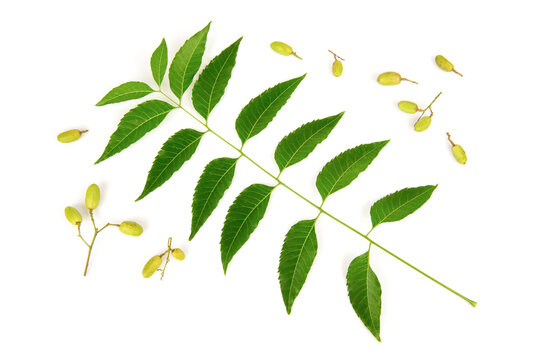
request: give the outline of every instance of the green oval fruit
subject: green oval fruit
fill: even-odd
[[[449,72],[454,70],[454,65],[442,55],[437,55],[435,59],[436,63],[442,70],[447,71]]]
[[[399,109],[404,112],[413,114],[417,112],[418,110],[418,106],[414,102],[406,101],[400,101],[398,104]]]
[[[160,256],[156,255],[149,259],[149,260],[144,266],[142,271],[142,275],[144,278],[148,278],[152,276],[157,270],[161,264],[162,260]]]
[[[177,248],[174,248],[171,253],[174,258],[181,261],[185,259],[185,255],[183,251],[181,249]]]
[[[414,126],[414,130],[418,132],[420,132],[424,131],[429,128],[429,127],[431,123],[431,117],[429,116],[424,116],[416,122]]]
[[[140,225],[135,222],[131,221],[124,221],[120,224],[119,228],[120,232],[127,235],[134,236],[139,236],[143,233],[143,229]]]
[[[65,215],[67,219],[70,223],[74,225],[78,225],[81,223],[82,219],[81,214],[73,207],[69,206],[65,208]]]
[[[271,48],[276,52],[282,55],[287,56],[291,55],[293,52],[293,48],[288,45],[282,42],[278,41],[275,41],[270,44]]]
[[[69,130],[61,133],[57,135],[57,140],[62,143],[69,143],[78,140],[83,132],[77,129],[72,129],[74,130]]]
[[[93,184],[88,187],[86,194],[85,201],[86,208],[90,210],[96,209],[99,203],[100,199],[100,191],[99,187],[95,184]]]
[[[467,160],[467,156],[463,148],[459,145],[454,145],[452,148],[452,152],[456,160],[461,164],[466,164]]]
[[[399,73],[395,72],[385,72],[381,74],[377,77],[377,82],[382,85],[396,85],[400,83],[402,79],[401,75]]]
[[[343,65],[341,61],[339,60],[335,60],[332,66],[332,70],[333,74],[335,77],[339,77],[342,75],[343,69]]]

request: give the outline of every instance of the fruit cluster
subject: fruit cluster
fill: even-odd
[[[92,240],[88,243],[81,234],[81,229],[82,217],[79,211],[75,208],[71,206],[66,207],[64,212],[67,220],[73,225],[77,226],[78,236],[89,248],[88,255],[83,275],[86,276],[92,249],[98,234],[106,228],[111,226],[119,228],[119,231],[126,235],[135,236],[140,236],[144,230],[138,223],[131,221],[124,221],[119,224],[109,223],[100,228],[96,226],[94,218],[94,210],[98,207],[100,200],[100,189],[96,184],[92,184],[87,189],[85,199],[85,205],[88,210],[91,222],[93,226],[94,232]]]
[[[144,266],[142,271],[142,275],[144,278],[148,278],[152,276],[156,271],[161,271],[161,281],[163,278],[165,273],[166,267],[169,261],[171,255],[176,259],[180,261],[185,260],[185,254],[181,249],[177,248],[173,249],[171,245],[172,239],[173,238],[169,237],[167,250],[160,255],[156,255],[150,258]],[[162,258],[166,255],[165,264],[161,270],[160,267],[162,263]]]

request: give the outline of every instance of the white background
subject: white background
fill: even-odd
[[[0,19],[2,54],[0,58],[1,140],[0,357],[7,359],[185,359],[367,358],[372,359],[537,358],[537,250],[537,169],[538,30],[535,1],[375,1],[365,3],[340,1],[244,1],[95,1],[84,4],[71,1],[20,1],[3,4]],[[238,145],[233,124],[238,112],[250,99],[276,83],[305,73],[309,74],[269,127],[249,142],[244,150],[274,174],[273,149],[281,138],[304,122],[347,111],[337,127],[308,159],[284,172],[282,180],[318,203],[315,176],[324,163],[343,150],[362,143],[392,139],[371,166],[353,184],[328,199],[326,209],[361,230],[369,231],[369,207],[376,199],[403,187],[440,184],[428,203],[404,221],[379,226],[371,237],[433,276],[478,302],[476,308],[375,248],[371,264],[382,284],[381,344],[372,337],[352,310],[346,293],[345,276],[348,263],[367,249],[367,242],[323,215],[317,227],[319,251],[306,283],[289,317],[282,302],[277,275],[278,258],[284,235],[293,223],[316,216],[315,210],[282,187],[274,192],[265,218],[223,276],[219,251],[220,231],[227,208],[242,189],[254,182],[272,184],[272,180],[245,160],[240,160],[233,185],[193,242],[188,242],[192,191],[205,164],[217,156],[235,156],[235,152],[211,135],[204,137],[195,156],[170,181],[143,200],[135,203],[154,157],[163,142],[177,130],[198,125],[177,110],[161,126],[118,155],[94,166],[119,120],[137,101],[100,107],[93,105],[113,87],[130,79],[153,83],[148,59],[163,37],[168,41],[170,59],[185,40],[212,20],[203,65],[240,36],[244,36],[226,93],[210,118],[211,126]],[[63,215],[64,206],[73,205],[82,210],[85,188],[92,183],[100,184],[103,199],[95,215],[99,224],[130,219],[140,222],[145,230],[141,238],[126,237],[114,229],[104,231],[97,240],[87,278],[81,277],[87,250]],[[186,261],[170,263],[164,280],[141,278],[140,270],[148,258],[165,250],[168,236],[186,252]],[[432,127],[422,134],[411,130],[415,117],[398,111],[395,103],[406,98],[425,106],[441,90]],[[382,88],[374,81],[379,72],[394,70],[421,83]],[[446,130],[467,150],[469,163],[463,167],[453,159],[445,134]],[[305,60],[279,56],[268,48],[274,39],[290,43]],[[58,144],[56,133],[73,128],[90,129],[79,142]],[[345,58],[343,77],[332,78],[330,48]],[[433,59],[442,52],[465,77],[439,70]]]

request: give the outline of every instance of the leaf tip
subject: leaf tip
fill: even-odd
[[[226,276],[227,269],[228,265],[228,262],[226,262],[223,260],[222,260],[224,275]]]
[[[103,154],[100,158],[95,161],[94,165],[96,165],[103,161],[104,160],[106,159],[104,157],[103,159]]]
[[[136,200],[135,198],[135,202],[137,202],[145,197],[147,194],[144,190],[139,196]]]

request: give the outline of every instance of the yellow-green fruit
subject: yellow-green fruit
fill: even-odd
[[[413,114],[417,112],[418,111],[418,107],[417,104],[414,103],[409,101],[400,101],[398,104],[399,109],[403,111],[404,112]]]
[[[57,135],[57,140],[62,143],[69,143],[78,140],[81,136],[82,132],[81,131],[77,129],[72,129],[74,130],[69,130],[61,133]]]
[[[69,206],[65,208],[65,215],[67,219],[71,224],[76,225],[80,224],[82,220],[81,214],[73,207]]]
[[[173,257],[180,261],[185,259],[185,255],[183,251],[181,249],[177,248],[174,248],[171,253]]]
[[[395,72],[385,72],[381,74],[380,74],[377,79],[378,83],[382,85],[396,85],[400,83],[402,79],[401,75],[399,73]]]
[[[335,60],[332,66],[332,71],[334,76],[337,77],[341,76],[343,71],[343,65],[341,61],[339,60]]]
[[[270,46],[276,52],[282,55],[287,56],[291,55],[293,52],[293,48],[288,45],[282,42],[276,41],[274,42],[272,42]]]
[[[143,233],[143,229],[140,225],[135,222],[131,221],[124,221],[120,224],[119,228],[120,232],[127,235],[134,236],[139,236]]]
[[[157,270],[161,264],[162,260],[160,256],[156,255],[151,258],[150,259],[145,265],[142,270],[142,274],[144,278],[148,278],[152,276]]]
[[[459,145],[455,145],[452,147],[452,151],[455,158],[460,164],[466,164],[467,160],[467,157],[465,152],[463,148]]]
[[[85,202],[87,209],[92,210],[96,209],[99,203],[100,199],[100,191],[99,187],[95,184],[91,184],[88,188],[86,193]]]
[[[429,116],[424,116],[415,123],[414,127],[415,131],[420,132],[425,131],[430,126],[431,122],[431,117]]]
[[[436,63],[442,70],[447,71],[449,72],[454,70],[454,65],[442,55],[437,55],[435,59]]]

